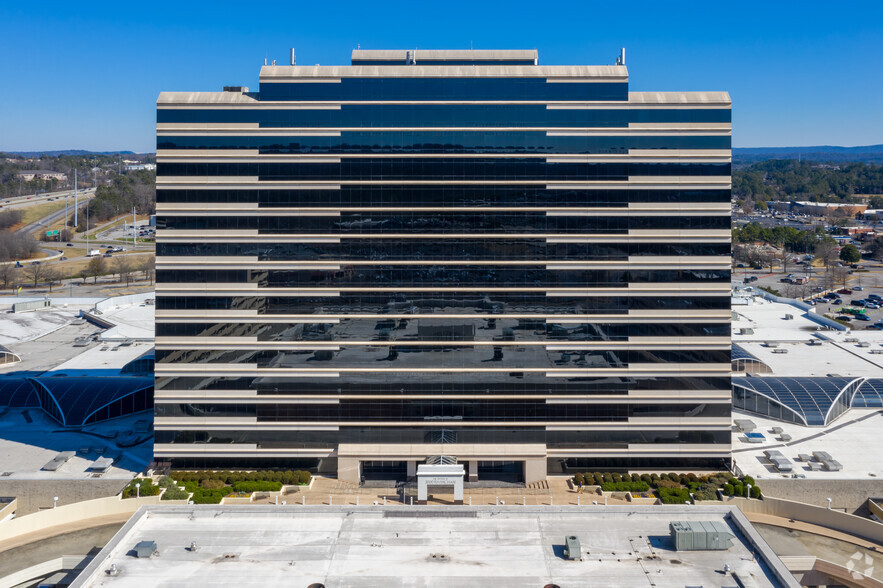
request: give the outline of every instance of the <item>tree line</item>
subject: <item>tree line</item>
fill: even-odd
[[[155,276],[155,258],[152,254],[133,259],[128,256],[121,256],[114,258],[112,262],[108,263],[101,257],[95,257],[76,275],[85,281],[89,278],[93,278],[93,283],[97,283],[97,278],[104,275],[119,276],[119,282],[125,282],[127,286],[136,279],[137,274],[141,273],[142,278],[153,283]],[[56,283],[69,277],[56,265],[43,263],[41,264],[29,264],[19,268],[9,265],[0,266],[0,281],[5,289],[12,287],[17,283],[21,286],[30,285],[36,288],[40,282],[48,286],[50,292]]]
[[[883,207],[883,166],[863,163],[829,164],[791,160],[768,160],[733,170],[733,198],[738,201],[752,201],[756,202],[800,200],[819,202],[855,202],[855,194],[869,194],[878,196],[877,203]]]
[[[90,225],[94,226],[99,223],[105,222],[124,214],[131,214],[134,208],[137,213],[142,215],[155,213],[156,194],[155,185],[156,176],[153,170],[137,170],[113,177],[109,184],[99,186],[96,191],[96,195],[79,212],[77,231],[82,233],[86,228],[87,215]],[[86,211],[88,207],[88,216]]]
[[[765,242],[776,247],[783,247],[795,253],[811,253],[823,242],[836,246],[836,241],[827,234],[821,226],[808,230],[803,230],[788,226],[764,227],[757,223],[748,223],[740,227],[732,228],[732,237],[733,243]]]

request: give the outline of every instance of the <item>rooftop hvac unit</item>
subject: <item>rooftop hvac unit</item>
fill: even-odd
[[[581,549],[579,540],[577,536],[566,536],[564,555],[566,560],[581,560]]]
[[[768,348],[777,348],[779,345],[779,343],[774,341],[768,341],[763,345]]]
[[[133,550],[136,558],[149,558],[158,554],[157,546],[156,542],[145,540],[147,541],[142,541],[135,545]]]
[[[785,314],[784,316],[784,320],[793,320],[794,318],[795,317],[791,314]]]
[[[670,523],[671,537],[677,551],[684,551],[727,550],[731,545],[731,541],[735,536],[727,525],[720,521],[675,521]]]

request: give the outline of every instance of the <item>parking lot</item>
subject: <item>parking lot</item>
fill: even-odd
[[[779,266],[771,273],[768,267],[760,270],[744,267],[734,267],[733,272],[733,283],[742,284],[746,278],[756,278],[748,284],[758,288],[768,288],[776,291],[782,296],[802,299],[816,307],[816,312],[821,315],[828,314],[843,319],[840,311],[847,308],[863,308],[858,301],[879,296],[883,299],[883,263],[865,260],[858,265],[860,269],[844,268],[852,273],[846,275],[847,286],[843,289],[842,280],[834,285],[832,292],[840,292],[838,299],[826,299],[821,296],[826,292],[825,285],[831,282],[825,278],[826,272],[824,267],[813,266],[809,272],[803,265],[789,263],[787,272],[783,272]],[[873,326],[878,323],[883,324],[883,308],[872,308],[865,308],[864,314],[871,320],[849,319],[851,329],[879,328]],[[797,278],[809,278],[805,284],[790,284],[781,281],[790,274]],[[883,303],[878,300],[878,305],[883,307]],[[834,304],[834,300],[839,300],[840,304]],[[836,271],[832,267],[831,274]]]

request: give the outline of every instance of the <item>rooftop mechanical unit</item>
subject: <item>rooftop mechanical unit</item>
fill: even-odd
[[[675,521],[670,523],[671,537],[677,551],[721,551],[729,549],[731,545],[731,541],[735,536],[727,525],[720,521]]]
[[[566,560],[581,560],[581,546],[578,537],[572,535],[566,537],[565,543],[564,556]]]
[[[142,541],[135,545],[133,550],[136,558],[149,558],[155,555],[158,555],[157,544],[153,541],[145,540],[147,541]]]

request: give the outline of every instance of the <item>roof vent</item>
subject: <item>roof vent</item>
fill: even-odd
[[[619,66],[624,66],[625,64],[625,48],[621,48],[621,50],[620,54],[616,59],[616,65]]]

